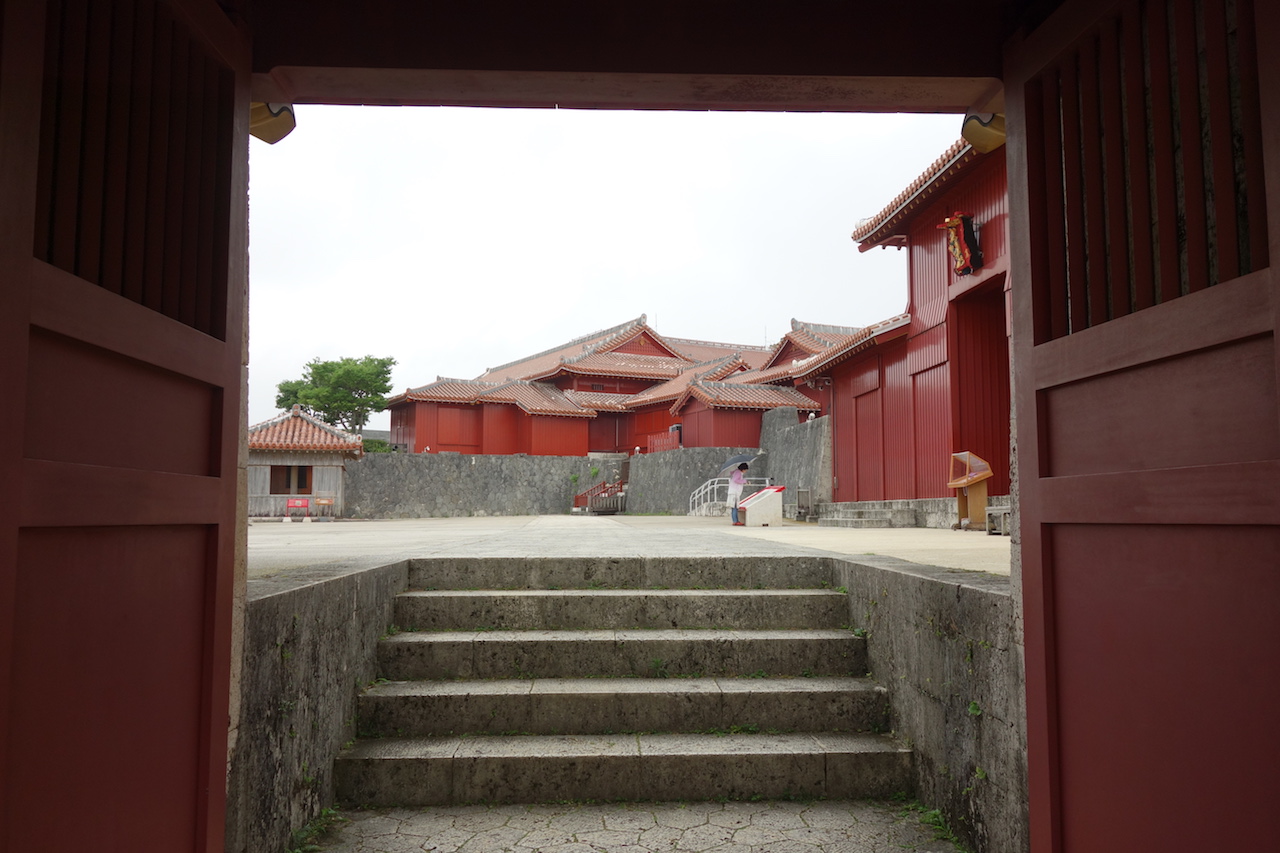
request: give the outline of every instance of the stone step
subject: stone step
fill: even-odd
[[[912,789],[911,753],[884,735],[826,733],[777,735],[714,735],[680,734],[398,738],[366,740],[341,753],[335,762],[336,797],[341,801],[360,804],[413,806],[470,803],[531,803],[570,800],[621,800],[816,797],[839,799],[883,797]]]
[[[593,676],[733,676],[759,674],[777,676],[826,675],[864,675],[866,671],[865,643],[850,631],[838,629],[796,630],[626,630],[535,631],[405,632],[382,639],[378,651],[378,669],[381,676],[394,681],[432,679],[553,678]]]
[[[524,733],[541,735],[619,732],[701,732],[740,729],[763,732],[882,731],[889,727],[887,691],[864,678],[776,678],[660,679],[519,679],[492,681],[394,682],[375,685],[359,697],[359,730],[362,737]]]
[[[865,529],[884,528],[893,528],[893,522],[887,518],[843,518],[823,517],[818,520],[819,527]]]
[[[396,597],[394,623],[408,631],[463,630],[480,628],[509,629],[586,629],[613,626],[644,628],[722,628],[745,629],[796,628],[834,628],[850,623],[847,596],[832,590],[545,590],[477,591],[445,590],[408,592]]]
[[[793,556],[789,557],[583,557],[437,558],[408,560],[408,588],[420,590],[531,589],[582,589],[601,588],[624,589],[813,589],[830,585],[833,576],[830,561],[821,557]]]

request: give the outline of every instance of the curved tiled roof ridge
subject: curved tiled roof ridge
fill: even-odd
[[[601,330],[575,338],[567,342],[521,358],[485,369],[481,376],[500,370],[550,355],[562,350],[598,339],[594,349],[614,337],[628,330],[645,326],[647,322],[647,314],[641,314],[638,318]]]
[[[247,429],[247,444],[251,450],[265,450],[329,451],[361,454],[364,450],[361,436],[346,432],[302,411],[300,405],[295,404],[292,409]]]
[[[799,320],[792,318],[791,322],[793,330],[805,329],[816,336],[821,336],[827,334],[845,336],[855,335],[861,331],[863,327],[858,327],[813,323]]]
[[[731,348],[742,352],[746,351],[757,352],[770,352],[774,345],[754,345],[709,341],[705,340],[667,337],[666,341],[673,344],[686,344],[700,346]]]
[[[861,243],[890,224],[893,219],[903,212],[918,195],[932,183],[947,172],[968,153],[974,149],[962,138],[954,143],[882,210],[874,216],[860,221],[851,235],[851,239]]]

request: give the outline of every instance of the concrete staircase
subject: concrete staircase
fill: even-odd
[[[798,795],[846,799],[886,795],[911,789],[911,753],[887,737],[887,694],[865,678],[865,642],[843,626],[850,620],[844,594],[830,589],[823,561],[804,558],[638,559],[512,559],[415,562],[408,591],[397,599],[395,623],[408,629],[384,637],[377,652],[384,681],[366,689],[358,705],[360,740],[337,758],[335,772],[339,801],[360,805],[432,805],[466,803],[764,798]]]
[[[832,503],[821,506],[818,522],[820,527],[859,528],[877,528],[910,527],[916,526],[916,513],[909,509],[870,508],[854,503]]]

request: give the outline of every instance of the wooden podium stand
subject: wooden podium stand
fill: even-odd
[[[956,489],[958,521],[955,529],[986,530],[987,487],[986,480],[994,476],[989,463],[971,452],[965,451],[952,454],[951,469],[951,478],[947,484],[948,488]]]

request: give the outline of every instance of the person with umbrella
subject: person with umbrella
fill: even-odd
[[[742,462],[733,469],[729,477],[728,496],[731,508],[732,525],[741,527],[746,524],[739,519],[739,502],[741,498],[746,478],[745,472],[750,468],[746,462]]]

